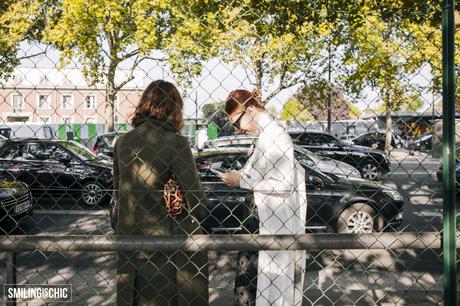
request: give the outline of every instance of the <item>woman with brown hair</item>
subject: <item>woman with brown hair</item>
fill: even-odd
[[[270,235],[281,235],[304,234],[307,209],[307,202],[305,186],[305,172],[301,165],[294,159],[294,146],[288,133],[264,108],[258,98],[258,94],[240,89],[231,92],[224,104],[228,119],[238,133],[250,134],[257,136],[253,152],[242,169],[238,171],[234,169],[220,175],[221,179],[229,186],[252,190],[259,219],[259,234]],[[302,306],[303,275],[305,267],[305,255],[303,251],[261,251],[257,254],[240,252],[238,263],[237,277],[235,283],[235,294],[234,305],[277,306]]]
[[[114,193],[118,208],[117,235],[189,235],[201,233],[200,226],[194,217],[205,207],[205,198],[189,143],[179,132],[183,126],[183,102],[178,91],[174,85],[162,80],[153,81],[145,90],[135,110],[132,122],[134,128],[119,138],[114,149]],[[207,255],[202,252],[165,252],[160,250],[152,253],[118,251],[117,274],[117,305],[208,305],[208,272]],[[174,217],[169,215],[163,201],[165,185],[171,177],[175,178],[184,195],[188,205],[182,206],[182,212]]]

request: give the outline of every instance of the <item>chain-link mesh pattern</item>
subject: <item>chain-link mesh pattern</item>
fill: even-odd
[[[26,1],[8,1],[0,5],[0,204],[1,232],[8,237],[124,235],[153,236],[212,234],[230,238],[234,235],[325,233],[340,240],[340,234],[430,232],[441,235],[443,227],[441,61],[441,3],[354,1]],[[6,284],[13,268],[17,284],[72,284],[74,305],[108,305],[141,303],[159,305],[254,305],[256,299],[264,305],[277,301],[284,305],[442,305],[443,285],[442,251],[430,243],[424,248],[349,249],[345,247],[300,251],[213,250],[207,251],[121,249],[117,252],[54,251],[38,250],[2,254],[0,282]],[[244,89],[266,109],[223,103],[238,89]],[[178,187],[166,203],[183,207],[176,217],[169,216],[165,207],[164,185],[173,176]],[[142,113],[137,107],[142,100],[151,101],[160,112]],[[147,91],[154,80],[165,80],[175,85],[183,102],[182,107],[170,87],[157,83]],[[176,106],[182,109],[183,127],[174,115]],[[224,173],[238,173],[237,185]]]

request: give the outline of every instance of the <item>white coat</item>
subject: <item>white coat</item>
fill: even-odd
[[[305,228],[307,205],[304,170],[294,158],[294,149],[292,141],[285,129],[266,112],[261,112],[255,117],[260,133],[254,147],[254,151],[244,167],[240,171],[240,188],[253,190],[255,203],[257,207],[260,221],[259,234],[305,234]],[[305,271],[305,251],[260,251],[258,261],[258,272],[256,306],[270,305],[283,306],[302,305],[303,276]]]

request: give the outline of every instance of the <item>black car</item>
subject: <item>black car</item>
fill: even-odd
[[[364,232],[379,231],[383,229],[394,229],[402,223],[402,216],[403,200],[401,195],[395,190],[377,183],[359,178],[353,179],[348,179],[330,174],[323,173],[301,162],[306,171],[306,181],[308,208],[306,228],[310,230],[323,230],[341,232]],[[195,156],[203,187],[207,193],[208,208],[199,218],[206,232],[256,232],[258,227],[257,213],[253,201],[252,193],[247,190],[229,187],[222,182],[211,169],[223,172],[233,169],[238,170],[242,168],[248,158],[247,154],[243,154],[236,150],[233,152],[229,150],[217,150],[213,152],[204,152]]]
[[[294,143],[311,151],[320,155],[344,162],[351,165],[360,171],[363,178],[370,179],[375,179],[384,174],[390,172],[390,162],[387,155],[384,152],[367,147],[361,146],[349,145],[329,134],[318,131],[304,131],[300,132],[289,132],[290,135]]]
[[[0,175],[0,217],[1,233],[4,234],[6,228],[14,227],[15,226],[28,216],[32,214],[32,205],[33,205],[31,193],[27,185],[23,182],[16,180],[8,174],[4,173]]]
[[[35,197],[60,195],[67,195],[76,196],[81,203],[92,206],[101,204],[108,200],[107,190],[112,188],[113,184],[112,166],[111,162],[104,160],[99,160],[96,155],[83,145],[73,141],[34,139],[23,139],[19,140],[7,140],[0,149],[0,172],[7,173],[28,184],[31,191]]]
[[[370,147],[376,149],[383,150],[385,149],[386,133],[382,132],[369,132],[360,135],[355,138],[351,140],[351,143],[355,145]],[[394,133],[393,132],[391,140],[391,146],[394,148],[404,148],[404,143],[400,136]]]

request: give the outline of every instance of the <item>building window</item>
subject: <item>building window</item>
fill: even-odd
[[[10,123],[25,123],[29,121],[29,116],[25,115],[24,116],[20,115],[9,115],[11,116],[7,116],[7,122]]]
[[[96,109],[96,101],[95,96],[86,96],[85,99],[85,109]]]
[[[74,119],[73,116],[63,116],[62,119],[62,123],[67,124],[65,125],[70,125],[74,123]]]
[[[85,119],[85,124],[96,124],[97,122],[96,117],[94,116],[86,116]]]
[[[47,124],[51,123],[51,117],[49,116],[40,116],[37,121],[38,123],[42,123]]]
[[[74,107],[73,100],[71,95],[63,95],[62,98],[62,109],[73,109]]]
[[[39,95],[38,98],[38,108],[41,109],[50,109],[51,107],[51,106],[49,102],[49,96],[47,95]]]
[[[14,94],[12,97],[12,108],[15,109],[23,109],[24,107],[23,96],[19,94]]]

